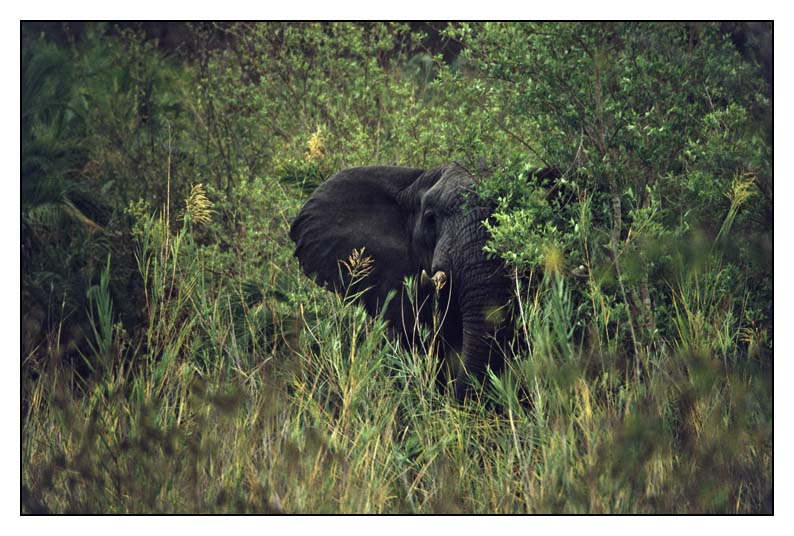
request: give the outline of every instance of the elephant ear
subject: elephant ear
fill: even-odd
[[[305,273],[327,288],[339,291],[351,280],[346,267],[339,264],[348,259],[355,250],[364,250],[364,256],[373,259],[371,270],[361,283],[359,288],[368,288],[362,299],[368,312],[374,315],[382,306],[390,290],[401,288],[404,276],[416,273],[417,267],[411,257],[409,220],[412,214],[411,197],[406,191],[423,175],[424,170],[395,167],[362,167],[341,171],[318,187],[303,207],[291,227],[290,236],[296,244],[296,254]],[[402,309],[392,302],[386,317],[393,322],[398,322]]]

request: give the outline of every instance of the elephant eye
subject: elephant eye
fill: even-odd
[[[428,210],[424,213],[423,218],[423,224],[425,228],[435,228],[436,221],[436,217],[433,211]]]
[[[435,241],[436,235],[436,216],[434,212],[430,210],[424,212],[422,219],[422,229],[424,236],[427,241],[431,243]]]

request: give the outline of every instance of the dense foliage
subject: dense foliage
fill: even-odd
[[[21,86],[22,512],[772,512],[773,236],[771,24],[597,23],[427,23],[43,24],[23,24]],[[517,318],[506,371],[488,378],[480,400],[461,406],[436,388],[433,348],[404,349],[386,337],[382,320],[368,318],[351,297],[325,293],[300,274],[287,233],[290,221],[315,185],[346,166],[379,164],[431,167],[459,161],[484,177],[478,193],[494,202],[489,253],[504,259],[515,275]]]

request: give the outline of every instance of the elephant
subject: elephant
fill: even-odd
[[[410,344],[415,341],[419,323],[432,324],[434,309],[441,321],[439,332],[448,371],[456,368],[449,356],[457,356],[458,370],[453,372],[455,397],[461,402],[472,393],[472,378],[483,379],[488,367],[498,372],[504,360],[498,344],[509,326],[511,287],[509,274],[503,261],[487,256],[483,250],[489,235],[483,221],[492,214],[494,208],[475,194],[474,187],[479,179],[462,165],[455,164],[430,170],[388,166],[358,167],[342,170],[317,187],[291,225],[290,237],[296,245],[295,254],[305,274],[313,277],[322,286],[340,293],[349,291],[348,285],[355,285],[360,301],[371,316],[382,314],[395,336]],[[355,249],[372,262],[368,275],[360,281],[353,280],[343,264]],[[416,295],[410,296],[404,282],[407,275],[422,283],[415,286]],[[390,291],[395,293],[389,302]]]

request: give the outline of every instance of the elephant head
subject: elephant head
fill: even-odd
[[[488,235],[483,223],[492,211],[473,193],[476,178],[458,164],[429,171],[399,167],[362,167],[343,170],[319,186],[303,207],[291,227],[290,236],[296,244],[296,254],[305,273],[315,277],[318,283],[341,292],[353,281],[339,263],[347,260],[355,248],[373,259],[371,270],[362,281],[360,298],[370,315],[382,313],[395,332],[408,341],[413,338],[417,322],[432,321],[432,303],[442,314],[441,334],[447,349],[458,353],[463,367],[456,373],[455,388],[457,398],[463,399],[468,391],[467,373],[481,379],[487,367],[500,368],[501,360],[495,341],[505,321],[503,306],[509,301],[510,287],[503,264],[497,260],[487,258],[483,251]],[[420,282],[418,296],[409,297],[403,283],[406,276],[413,276]],[[387,303],[389,291],[396,291],[395,297]]]

